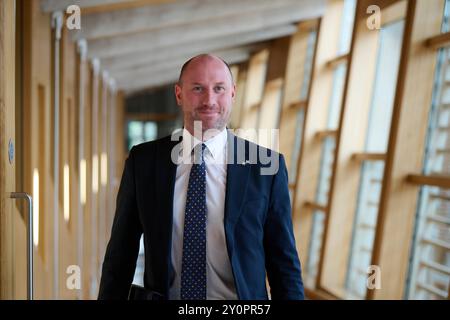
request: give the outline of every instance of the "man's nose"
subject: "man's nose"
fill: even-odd
[[[216,101],[214,91],[212,90],[206,90],[204,96],[203,103],[205,106],[212,107],[216,105]]]

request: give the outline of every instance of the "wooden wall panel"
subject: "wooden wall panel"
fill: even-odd
[[[320,34],[318,38],[316,59],[313,74],[314,81],[311,85],[309,103],[305,118],[305,125],[303,139],[302,153],[303,155],[299,162],[294,208],[294,223],[295,229],[298,233],[296,239],[301,261],[304,263],[308,260],[308,250],[312,224],[312,217],[313,211],[305,206],[306,202],[315,200],[317,187],[322,149],[322,145],[321,140],[316,137],[317,132],[326,128],[329,101],[323,97],[331,97],[333,78],[333,69],[327,68],[327,63],[337,56],[339,33],[339,28],[342,15],[343,2],[334,0],[329,2],[324,17],[322,18]]]
[[[406,280],[408,270],[418,193],[418,187],[407,183],[405,178],[408,174],[421,172],[427,127],[433,89],[437,52],[424,46],[425,40],[440,33],[445,1],[441,0],[432,1],[418,0],[409,2],[408,17],[405,29],[405,40],[407,44],[403,46],[398,86],[395,103],[383,184],[383,189],[380,201],[379,220],[376,232],[375,245],[372,264],[381,266],[382,289],[369,291],[368,299],[404,299]]]
[[[320,285],[338,296],[346,296],[343,292],[350,244],[360,177],[360,162],[350,160],[353,154],[364,150],[368,115],[372,96],[373,82],[375,75],[379,32],[375,30],[369,30],[366,25],[366,8],[370,5],[368,1],[362,1],[357,4],[357,14],[355,23],[354,42],[349,58],[351,62],[348,67],[347,84],[338,133],[337,156],[334,166],[334,174],[332,190],[330,194],[330,206],[324,242],[324,247]]]
[[[14,217],[18,214],[15,209],[15,200],[10,199],[8,195],[11,191],[16,191],[15,174],[16,167],[15,162],[9,163],[7,151],[10,139],[15,144],[15,83],[15,33],[14,18],[15,14],[13,1],[0,1],[0,299],[14,299],[14,275],[15,271],[14,264],[14,250],[12,240],[14,236]]]
[[[52,55],[50,15],[41,13],[38,1],[23,1],[23,71],[23,139],[21,147],[23,151],[23,180],[24,191],[33,195],[33,173],[35,168],[39,174],[39,242],[35,255],[35,267],[34,272],[40,276],[35,278],[35,298],[52,298],[53,250],[53,217],[52,184],[49,161],[51,154],[51,92],[51,59]],[[16,242],[19,246],[16,252],[25,252],[25,227],[18,222],[16,230]],[[21,259],[17,266],[17,273],[25,274],[25,260]],[[16,297],[23,297],[23,283],[19,285]]]
[[[66,285],[66,281],[69,275],[66,272],[68,267],[72,265],[78,265],[77,254],[78,197],[77,172],[74,167],[78,166],[77,155],[78,144],[76,137],[76,131],[78,115],[77,97],[78,93],[77,88],[77,67],[76,44],[70,39],[70,35],[67,28],[63,27],[62,31],[61,46],[61,83],[60,106],[60,187],[60,204],[61,210],[59,231],[60,233],[59,237],[60,267],[59,289],[61,298],[66,299],[74,299],[77,295],[77,290],[70,290]],[[69,182],[65,181],[65,166],[69,167]],[[66,222],[64,208],[68,204],[69,214],[69,220]],[[65,188],[67,188],[67,182],[69,189],[68,199],[65,199]],[[69,204],[64,203],[69,199]]]

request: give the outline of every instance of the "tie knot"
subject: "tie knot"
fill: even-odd
[[[197,164],[201,164],[204,160],[204,152],[206,148],[206,145],[203,143],[195,146],[193,150],[194,154],[194,163]]]

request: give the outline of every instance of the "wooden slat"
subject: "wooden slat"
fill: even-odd
[[[450,32],[446,32],[446,33],[439,34],[435,36],[428,38],[425,42],[425,44],[428,48],[433,49],[439,49],[447,46],[450,45]]]
[[[307,102],[306,100],[304,100],[300,101],[292,102],[289,106],[289,108],[294,109],[301,109],[306,108]]]
[[[445,189],[449,189],[450,187],[450,177],[446,176],[435,176],[417,175],[411,174],[407,176],[407,181],[410,183],[418,185],[424,185],[440,187]]]
[[[348,61],[349,56],[348,54],[345,54],[338,56],[332,59],[327,62],[326,66],[330,68],[335,68],[341,64],[349,62]]]
[[[371,225],[366,223],[362,223],[358,225],[359,228],[371,230],[375,230],[375,226],[373,225]]]
[[[437,149],[436,152],[438,154],[449,154],[450,152],[450,148],[445,148],[447,149]]]
[[[430,199],[439,199],[445,201],[450,201],[450,195],[444,195],[436,194],[432,194],[428,197],[430,197]]]
[[[447,292],[444,291],[429,285],[422,282],[418,282],[417,285],[419,287],[433,294],[437,295],[442,298],[447,298]]]
[[[335,130],[321,130],[316,132],[315,137],[318,139],[323,139],[329,137],[335,137],[337,133],[337,131]]]
[[[386,154],[384,153],[355,153],[352,155],[352,159],[358,161],[384,161],[386,157]]]
[[[324,206],[315,202],[311,201],[306,201],[304,205],[305,205],[306,208],[309,208],[313,210],[318,210],[324,212],[322,213],[326,213],[327,209],[326,206]]]
[[[428,215],[427,218],[428,219],[433,221],[436,222],[445,224],[450,225],[450,219],[448,218],[442,217],[435,214],[431,215]]]
[[[450,275],[450,269],[448,266],[442,265],[433,261],[425,260],[421,260],[421,264],[430,268],[437,271]]]
[[[439,247],[445,249],[450,250],[450,243],[438,239],[424,238],[423,237],[422,242],[423,242],[431,244]]]

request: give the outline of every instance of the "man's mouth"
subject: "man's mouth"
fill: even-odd
[[[200,114],[212,115],[213,114],[219,113],[218,110],[212,109],[201,109],[197,111]]]

